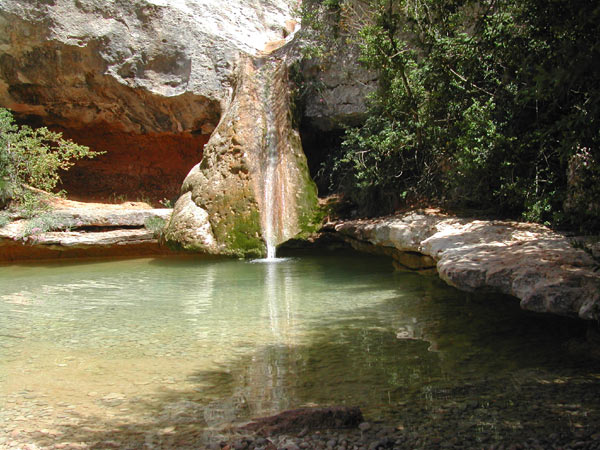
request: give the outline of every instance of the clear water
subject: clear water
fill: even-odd
[[[573,371],[598,387],[595,364],[569,351],[564,322],[533,317],[520,311],[515,299],[464,294],[449,287],[435,277],[393,272],[389,260],[355,253],[319,254],[307,253],[268,264],[226,259],[144,259],[101,262],[16,265],[0,267],[0,435],[14,430],[65,429],[114,430],[133,425],[139,430],[158,427],[168,434],[174,426],[200,430],[304,405],[360,405],[368,418],[396,419],[408,403],[426,409],[441,403],[469,401],[469,397],[501,397],[514,387],[572,376]]]

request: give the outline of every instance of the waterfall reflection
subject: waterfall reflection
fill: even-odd
[[[294,359],[294,348],[296,344],[295,313],[297,297],[296,286],[287,264],[268,263],[264,265],[265,286],[264,305],[268,312],[270,331],[272,336],[271,343],[265,347],[263,351],[254,357],[249,368],[249,389],[259,389],[250,396],[256,400],[255,411],[264,413],[286,409],[293,401],[293,393],[289,390],[290,383],[286,382],[288,377],[293,376]],[[262,383],[253,383],[260,380]]]

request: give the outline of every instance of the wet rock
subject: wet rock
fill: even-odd
[[[241,430],[248,431],[252,431],[262,434],[275,434],[301,430],[305,428],[313,429],[342,428],[355,428],[363,421],[362,413],[358,407],[347,407],[339,406],[337,407],[311,408],[304,408],[286,411],[273,416],[257,419],[241,428]]]
[[[193,167],[183,183],[181,197],[166,229],[165,238],[170,244],[189,250],[243,256],[262,256],[266,253],[265,242],[277,245],[306,230],[311,224],[317,204],[316,187],[310,178],[306,160],[297,130],[293,128],[289,112],[290,108],[287,67],[279,59],[259,60],[245,58],[240,61],[236,89],[226,112],[205,148],[202,162]],[[206,217],[216,245],[208,245],[196,236],[196,231],[187,225],[190,221],[192,202],[195,206],[194,219],[199,216]]]
[[[369,422],[364,422],[359,424],[359,428],[362,432],[366,432],[370,430],[372,426],[371,425]]]
[[[299,446],[294,443],[295,442],[289,442],[289,441],[280,447],[280,450],[300,450]]]

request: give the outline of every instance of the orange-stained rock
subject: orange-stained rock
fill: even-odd
[[[57,129],[63,132],[63,136],[98,151],[106,151],[106,153],[91,160],[82,160],[62,175],[62,187],[74,198],[84,201],[149,201],[155,205],[161,200],[166,199],[173,202],[178,197],[182,181],[194,165],[201,160],[204,146],[208,140],[208,135],[185,133],[153,133],[141,134],[127,133],[105,127],[89,127],[78,129]]]
[[[288,70],[285,64],[286,53],[282,53],[259,59],[245,58],[241,61],[231,102],[206,147],[202,161],[193,168],[183,182],[182,194],[165,232],[167,242],[190,250],[212,252],[247,257],[265,255],[265,244],[278,245],[307,230],[312,224],[317,206],[317,193],[315,183],[310,179],[306,158],[303,152],[298,132],[293,126],[290,111],[290,96],[288,88]],[[205,228],[206,217],[214,239],[206,240],[204,232],[199,239],[196,228]],[[195,227],[189,221],[200,219]],[[199,211],[190,212],[199,208],[207,213],[202,215]],[[197,208],[190,208],[190,200]]]
[[[88,245],[82,246],[64,247],[40,245],[34,245],[2,239],[0,239],[0,262],[6,262],[29,261],[34,260],[38,261],[42,260],[95,258],[112,257],[135,257],[176,254],[175,252],[163,246],[160,246],[156,239],[151,239],[134,241],[116,240],[112,244],[102,245]]]

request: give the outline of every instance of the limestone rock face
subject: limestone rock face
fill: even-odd
[[[356,125],[361,123],[365,120],[367,111],[366,96],[377,87],[377,78],[376,74],[362,67],[358,61],[360,51],[356,45],[348,44],[342,45],[338,42],[337,47],[328,58],[307,60],[302,63],[302,72],[304,77],[318,87],[310,91],[305,99],[304,126],[321,131],[329,131],[335,129],[340,129],[345,125]]]
[[[134,256],[168,254],[169,250],[160,246],[154,231],[144,227],[151,220],[159,223],[168,220],[171,214],[172,209],[153,209],[142,203],[132,203],[117,205],[83,203],[57,198],[49,200],[53,207],[52,212],[33,220],[17,219],[0,228],[0,261],[29,260],[81,257]],[[52,224],[51,231],[45,231],[40,221]]]
[[[291,125],[286,65],[275,58],[258,60],[247,58],[242,61],[232,102],[205,148],[203,160],[190,171],[182,186],[183,196],[178,203],[190,198],[196,206],[206,212],[220,253],[242,256],[264,256],[268,220],[266,215],[270,208],[275,233],[273,245],[297,235],[311,219],[317,204],[316,188],[309,176],[306,159],[302,151],[298,134]],[[188,249],[199,250],[194,229],[184,233],[187,216],[176,209],[165,233],[167,241]],[[274,180],[273,186],[269,187],[267,169],[271,157],[273,165],[271,176]],[[207,246],[204,251],[214,252],[214,247]]]
[[[371,221],[356,221],[340,224],[335,229],[342,234],[362,242],[406,252],[418,252],[434,259],[439,274],[447,283],[465,291],[488,290],[508,294],[519,298],[523,309],[539,312],[546,312],[592,320],[600,319],[600,274],[594,272],[595,263],[591,257],[582,250],[574,248],[565,237],[541,225],[506,221],[493,221],[473,220],[451,217],[436,213],[414,212],[399,216]]]
[[[178,244],[184,242],[186,248],[191,250],[196,249],[212,254],[219,254],[219,249],[213,235],[207,212],[203,209],[199,207],[193,202],[191,192],[187,192],[177,200],[172,214],[178,218],[169,223],[167,238],[170,242]]]
[[[285,23],[291,16],[290,0],[234,0],[225,2],[216,0],[135,0],[128,2],[113,0],[60,0],[37,2],[22,0],[5,0],[0,3],[0,104],[22,114],[40,116],[45,124],[57,125],[69,128],[97,123],[117,124],[121,130],[131,132],[175,132],[190,131],[208,135],[215,127],[222,109],[229,98],[231,76],[235,61],[240,53],[255,54],[263,49],[268,41],[280,39],[285,35]]]
[[[281,40],[293,30],[292,17],[296,0],[54,0],[50,1],[2,0],[0,4],[0,106],[13,110],[18,119],[34,126],[48,126],[75,141],[107,153],[91,161],[84,161],[62,176],[64,188],[77,199],[88,201],[142,200],[156,203],[164,199],[175,202],[185,174],[202,158],[202,150],[231,98],[233,76],[239,55],[255,55],[263,51],[269,42]]]
[[[167,208],[159,209],[145,209],[117,210],[113,211],[106,209],[92,211],[64,209],[57,209],[51,212],[56,220],[64,224],[68,227],[143,227],[147,220],[157,218],[166,221],[170,218],[172,210]]]

